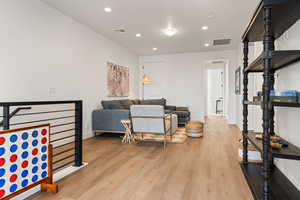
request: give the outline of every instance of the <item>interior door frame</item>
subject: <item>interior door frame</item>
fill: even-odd
[[[227,59],[214,59],[212,60],[206,60],[204,63],[203,83],[204,88],[203,88],[205,92],[204,91],[205,96],[204,99],[204,104],[205,116],[208,116],[209,113],[208,112],[207,105],[208,107],[207,96],[208,96],[207,83],[208,79],[207,78],[208,73],[207,73],[210,66],[214,62],[222,62],[224,63],[224,67],[223,72],[224,72],[223,76],[224,80],[224,85],[223,89],[224,91],[223,96],[224,94],[223,105],[223,117],[224,115],[227,120],[228,118],[228,111],[229,103],[228,105],[229,93],[229,60]]]

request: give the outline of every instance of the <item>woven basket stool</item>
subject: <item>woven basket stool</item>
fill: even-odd
[[[198,121],[191,121],[187,123],[185,128],[186,130],[186,132],[189,137],[202,137],[203,135],[203,126],[204,126],[202,122]]]

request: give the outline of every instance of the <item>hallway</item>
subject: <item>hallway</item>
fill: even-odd
[[[84,160],[90,164],[87,167],[58,182],[61,191],[56,195],[49,193],[43,193],[30,198],[36,200],[42,199],[47,200],[94,200],[98,199],[109,200],[252,200],[251,194],[238,163],[237,156],[237,147],[238,129],[233,126],[229,126],[224,118],[216,116],[212,116],[206,119],[205,133],[204,138],[198,139],[189,139],[183,144],[168,144],[165,152],[160,143],[152,143],[146,142],[139,144],[122,144],[120,138],[116,137],[99,137],[86,140],[84,146]]]

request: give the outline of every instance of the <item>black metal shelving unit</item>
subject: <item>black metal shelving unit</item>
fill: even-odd
[[[270,146],[270,136],[274,135],[274,107],[300,107],[300,103],[283,103],[270,101],[270,91],[274,89],[275,78],[274,75],[275,71],[288,66],[300,60],[300,50],[278,51],[275,50],[274,40],[278,38],[300,18],[300,0],[262,0],[256,10],[243,36],[244,51],[243,90],[243,159],[241,166],[243,172],[246,178],[254,197],[257,200],[300,200],[300,192],[274,164],[273,159],[278,158],[300,160],[300,148],[290,143],[288,147],[281,150],[273,150]],[[248,105],[258,105],[262,107],[263,111],[263,140],[257,140],[254,133],[248,130]],[[257,72],[263,72],[263,84],[262,89],[263,93],[262,102],[254,102],[248,101],[248,74]],[[248,66],[248,60],[249,42],[256,42],[263,41],[263,51],[261,55],[250,64]],[[248,140],[262,153],[263,163],[248,163]]]

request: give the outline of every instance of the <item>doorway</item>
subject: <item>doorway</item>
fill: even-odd
[[[226,107],[226,81],[225,83],[226,77],[225,75],[226,71],[226,62],[222,61],[212,61],[207,63],[206,68],[206,112],[207,116],[210,115],[219,115],[224,116],[226,112],[225,105]]]

